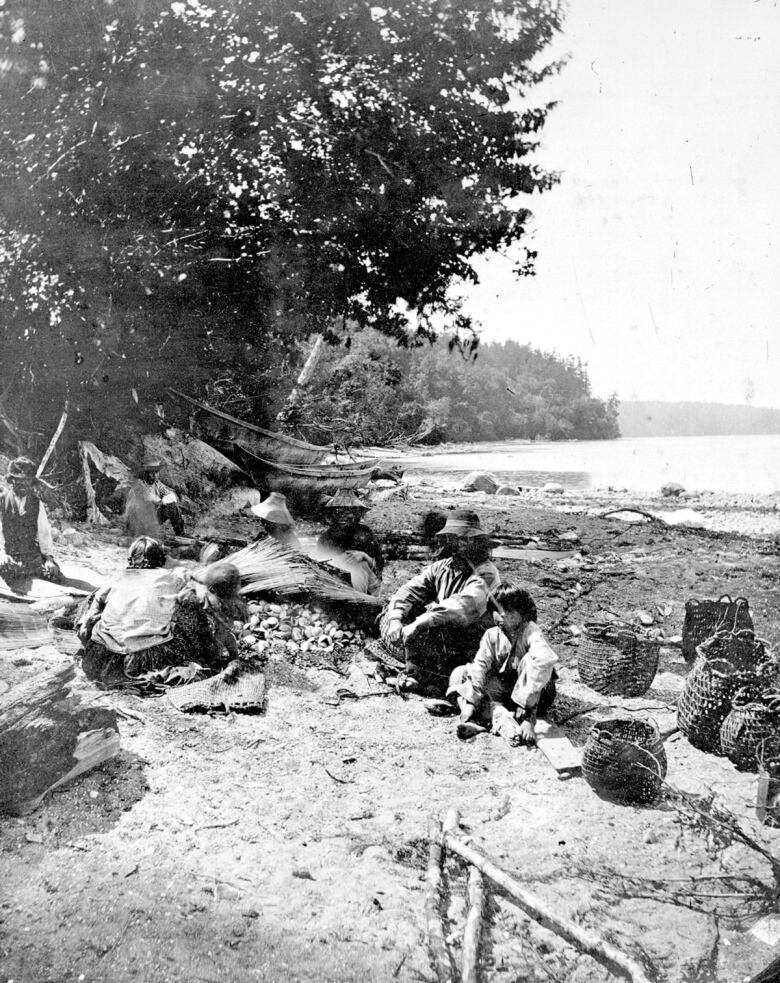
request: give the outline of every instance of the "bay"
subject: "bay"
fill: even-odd
[[[405,454],[401,462],[407,473],[451,486],[472,470],[491,471],[502,482],[528,488],[556,482],[573,489],[611,488],[648,493],[657,492],[662,484],[673,481],[682,484],[687,490],[763,494],[780,491],[780,434],[758,435],[654,437],[624,438],[607,441],[511,442],[450,445]]]

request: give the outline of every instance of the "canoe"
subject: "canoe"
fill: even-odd
[[[169,388],[168,392],[186,401],[198,411],[196,417],[197,427],[214,442],[224,447],[238,440],[257,457],[287,464],[315,465],[323,462],[332,451],[330,447],[317,446],[280,433],[270,431],[214,408],[174,388]]]
[[[379,460],[354,464],[337,464],[293,465],[262,458],[256,454],[242,441],[233,441],[233,455],[245,470],[261,479],[262,484],[272,491],[279,491],[292,496],[313,495],[333,495],[339,490],[354,490],[365,487],[383,465]]]

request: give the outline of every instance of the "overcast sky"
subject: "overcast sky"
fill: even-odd
[[[780,55],[780,8],[775,0],[572,0],[559,50],[571,52],[571,62],[544,92],[561,103],[549,118],[540,161],[564,173],[560,187],[534,199],[533,247],[538,249],[537,277],[514,279],[511,260],[494,255],[480,264],[482,284],[469,292],[467,308],[482,323],[485,340],[509,338],[585,359],[596,395],[605,396],[615,390],[621,398],[744,402],[752,386],[755,405],[780,406]]]

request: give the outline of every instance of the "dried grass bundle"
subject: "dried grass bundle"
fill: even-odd
[[[267,591],[281,594],[307,593],[332,601],[381,606],[379,599],[356,590],[339,578],[308,557],[269,538],[258,541],[224,558],[224,562],[232,563],[238,568],[242,579],[241,594],[249,595]]]

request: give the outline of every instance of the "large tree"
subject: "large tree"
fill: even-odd
[[[295,358],[295,340],[317,330],[337,335],[343,326],[370,326],[407,341],[410,311],[419,337],[431,337],[438,317],[467,335],[470,326],[449,299],[452,282],[473,279],[472,258],[522,239],[529,215],[524,202],[556,179],[531,161],[549,106],[529,103],[529,91],[555,68],[539,56],[560,25],[557,0],[391,0],[380,7],[358,0],[226,0],[218,4],[148,0],[7,0],[0,10],[0,325],[4,406],[27,430],[49,423],[66,391],[89,427],[134,406],[154,404],[170,381],[189,386],[242,371],[254,396],[269,391]]]

